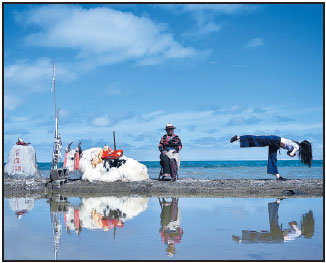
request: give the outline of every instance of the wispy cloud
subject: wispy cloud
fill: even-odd
[[[28,134],[30,132],[25,129],[14,128],[14,129],[9,130],[5,130],[4,133],[6,135],[12,135],[23,136]]]
[[[263,39],[259,37],[255,38],[254,38],[247,42],[245,45],[246,48],[257,48],[255,47],[263,46],[264,44]]]
[[[235,126],[250,125],[260,123],[262,120],[254,116],[246,118],[242,117],[236,117],[229,120],[225,125],[226,126]]]
[[[215,114],[211,111],[182,111],[172,112],[155,111],[142,114],[134,112],[121,112],[120,116],[110,115],[96,116],[88,114],[85,120],[81,117],[67,124],[62,121],[67,118],[63,117],[60,127],[60,132],[65,141],[65,145],[71,141],[77,142],[83,140],[84,149],[97,146],[102,146],[106,143],[112,143],[112,130],[116,131],[119,148],[128,147],[128,156],[143,160],[150,160],[157,158],[157,145],[160,138],[164,133],[165,124],[170,121],[177,127],[176,132],[180,137],[184,146],[183,155],[187,158],[193,158],[193,148],[212,151],[221,154],[215,158],[233,158],[234,154],[228,141],[235,134],[274,134],[299,140],[308,139],[313,140],[313,148],[322,145],[322,135],[319,131],[323,126],[322,122],[312,123],[290,122],[280,128],[279,122],[275,122],[275,116],[284,116],[284,112],[271,112],[267,109],[264,113],[252,115],[254,108],[248,108],[244,111],[232,114]],[[6,123],[5,138],[8,145],[7,152],[17,139],[18,132],[30,131],[23,139],[33,143],[48,144],[47,150],[37,145],[41,160],[47,160],[51,158],[48,154],[51,150],[50,142],[53,136],[47,133],[49,129],[53,133],[52,124],[46,124],[46,116],[38,118],[21,116],[13,118],[9,116],[11,121]],[[227,112],[238,107],[221,108],[221,111]],[[70,112],[67,117],[69,119],[76,114]],[[209,156],[207,152],[202,156]],[[262,117],[267,115],[269,119]],[[39,128],[40,123],[44,126]],[[146,150],[145,154],[140,151]],[[195,137],[193,130],[195,126]]]
[[[184,58],[196,55],[196,50],[191,47],[185,47],[175,41],[171,33],[167,32],[163,25],[155,23],[147,17],[140,17],[133,14],[104,7],[85,9],[76,5],[72,6],[64,5],[46,5],[39,8],[34,8],[23,14],[18,14],[16,20],[21,23],[39,28],[39,32],[28,35],[25,39],[28,44],[37,46],[73,49],[78,52],[78,58],[85,59],[90,63],[97,65],[110,64],[125,61],[131,59],[138,61],[149,59],[154,59],[158,62],[165,59]]]
[[[281,123],[289,122],[293,121],[293,119],[288,117],[278,115],[274,117],[274,120],[278,122],[283,122]]]
[[[209,134],[213,134],[219,132],[219,130],[217,129],[209,129],[205,131]]]
[[[12,87],[21,91],[37,92],[46,90],[47,88],[50,92],[51,87],[52,73],[52,62],[49,58],[40,58],[35,61],[18,61],[17,63],[11,64],[5,67],[4,72],[5,85],[5,89],[12,88]],[[74,79],[75,75],[63,65],[59,64],[56,70],[56,74],[60,76],[62,80],[68,81]]]
[[[104,127],[109,125],[110,123],[111,125],[111,122],[109,118],[107,117],[109,116],[101,116],[103,117],[98,117],[93,120],[92,123],[95,127]]]
[[[126,88],[122,82],[114,82],[110,84],[109,85],[105,93],[106,95],[111,97],[120,96],[130,96],[134,95],[134,91],[131,89],[127,87]]]
[[[42,92],[48,90],[49,93],[51,89],[52,71],[52,61],[48,58],[43,57],[38,59],[34,61],[27,60],[21,61],[5,66],[4,71],[4,94],[5,92],[4,101],[5,111],[15,110],[21,103],[26,102],[26,99],[30,94]],[[60,77],[60,81],[67,82],[75,79],[76,75],[68,69],[68,65],[64,65],[59,62],[57,65],[59,64],[56,71],[56,75]]]
[[[8,111],[16,109],[17,106],[21,103],[21,99],[20,96],[16,95],[4,95],[4,110],[7,111]]]
[[[165,5],[159,5],[162,7],[169,10],[177,12],[202,12],[218,14],[238,14],[240,13],[252,11],[258,9],[257,5],[235,4],[167,4]]]

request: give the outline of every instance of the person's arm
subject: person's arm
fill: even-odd
[[[179,152],[182,148],[182,145],[181,140],[178,136],[179,140],[179,144],[178,149],[180,150],[178,150]]]
[[[296,148],[294,148],[292,152],[289,153],[289,156],[293,157],[297,154],[295,153],[299,150]]]
[[[178,148],[173,152],[178,152],[182,149],[182,145],[181,140],[177,134],[174,139],[175,141],[176,148]]]
[[[164,144],[163,146],[164,142],[164,136],[162,136],[158,147],[159,150],[162,154],[164,151]]]
[[[292,151],[288,151],[287,153],[290,157],[294,157],[296,154],[296,153],[299,149],[299,145],[297,143],[293,142],[293,144],[291,146],[293,147]]]

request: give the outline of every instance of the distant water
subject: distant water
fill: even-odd
[[[266,171],[267,169],[267,161],[261,160],[257,161],[182,161],[179,174],[179,178],[210,179],[271,179],[275,177],[272,175],[268,175]],[[290,179],[315,178],[323,178],[323,160],[314,160],[311,168],[310,168],[303,164],[298,160],[278,160],[278,170],[281,175]],[[147,166],[150,178],[157,178],[160,170],[160,165],[158,161],[143,161],[142,163]],[[43,177],[48,177],[51,163],[38,163]]]

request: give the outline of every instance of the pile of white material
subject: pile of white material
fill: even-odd
[[[98,224],[95,218],[91,217],[94,212],[102,215],[104,217],[109,215],[110,211],[118,211],[122,215],[118,218],[123,222],[129,220],[138,215],[147,209],[148,202],[149,198],[137,197],[119,197],[121,198],[113,197],[93,197],[89,198],[82,198],[82,202],[78,208],[79,212],[79,220],[78,224],[80,223],[82,227],[93,230],[102,228]],[[75,213],[76,207],[69,207],[68,211],[65,216],[68,225],[70,229],[77,231],[75,228],[76,222]]]
[[[36,153],[33,147],[29,145],[27,146],[18,145],[14,145],[11,150],[8,157],[8,161],[5,166],[4,170],[5,176],[16,179],[21,179],[32,178],[36,179],[41,178],[41,176],[37,162]]]
[[[128,158],[124,156],[119,159],[127,161],[119,167],[105,168],[102,163],[97,164],[97,166],[93,168],[92,165],[92,161],[96,156],[96,155],[101,148],[91,148],[82,152],[82,155],[79,162],[79,171],[81,172],[83,180],[96,181],[102,181],[111,182],[120,180],[128,182],[129,181],[140,181],[149,179],[146,166],[131,158]],[[70,150],[67,156],[66,168],[71,172],[75,172],[75,158],[76,150]]]

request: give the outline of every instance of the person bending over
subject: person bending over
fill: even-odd
[[[267,173],[272,174],[276,176],[276,180],[280,180],[285,181],[287,179],[280,176],[278,171],[277,164],[277,150],[280,148],[287,150],[287,156],[294,157],[298,152],[298,155],[301,160],[301,162],[311,167],[312,161],[312,149],[310,141],[305,140],[300,143],[296,141],[288,139],[273,135],[263,136],[246,135],[240,136],[235,135],[230,139],[230,143],[240,140],[240,147],[262,147],[269,146],[268,160]]]

